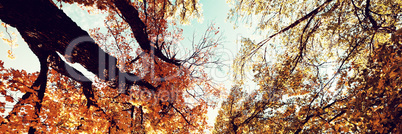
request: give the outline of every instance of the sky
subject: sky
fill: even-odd
[[[233,81],[231,72],[233,72],[231,66],[237,53],[241,49],[241,44],[237,40],[244,36],[254,35],[254,29],[240,23],[236,29],[234,29],[234,24],[226,19],[227,18],[230,7],[226,2],[226,0],[201,0],[203,17],[200,21],[194,20],[188,25],[180,26],[183,30],[183,34],[184,40],[180,42],[180,45],[189,45],[194,33],[197,39],[201,38],[201,36],[211,23],[215,23],[215,27],[219,27],[221,33],[223,38],[222,43],[213,51],[216,53],[223,56],[222,61],[226,66],[221,69],[216,68],[211,68],[207,70],[208,73],[216,83],[222,83],[228,91],[232,87]],[[7,51],[11,49],[10,46],[0,40],[0,60],[6,63],[3,65],[7,68],[21,69],[25,70],[29,73],[39,71],[39,61],[20,36],[18,32],[13,27],[8,27],[8,32],[15,32],[17,36],[12,38],[17,40],[18,47],[12,48],[13,52],[16,57],[15,59],[9,59],[7,56]],[[76,5],[72,5],[64,4],[62,10],[83,29],[87,31],[91,28],[98,27],[104,28],[104,21],[105,15],[99,14],[92,15],[87,13],[87,11],[83,10]],[[214,109],[208,109],[208,123],[212,126],[218,113],[218,108]],[[5,28],[0,27],[0,32],[1,30],[6,38]],[[255,40],[261,39],[258,35]],[[252,89],[254,87],[248,87]],[[1,97],[0,101],[2,101]]]

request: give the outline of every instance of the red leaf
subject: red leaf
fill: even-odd
[[[13,103],[14,101],[13,97],[7,95],[5,96],[6,100],[7,101]]]

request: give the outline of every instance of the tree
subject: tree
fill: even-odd
[[[18,101],[9,115],[2,119],[0,128],[4,132],[21,132],[36,133],[49,131],[56,133],[62,132],[117,133],[161,133],[202,132],[207,127],[205,115],[208,107],[213,106],[214,102],[207,99],[210,95],[215,96],[219,93],[219,89],[209,81],[207,74],[203,71],[202,66],[217,62],[210,59],[213,54],[209,51],[219,44],[219,38],[213,38],[217,32],[212,26],[207,30],[198,44],[191,44],[194,49],[187,57],[177,58],[177,42],[181,37],[181,28],[174,31],[168,31],[168,22],[176,23],[175,18],[181,23],[186,23],[193,17],[200,17],[198,1],[177,0],[173,3],[167,0],[145,0],[132,2],[127,0],[87,1],[71,0],[57,0],[56,2],[45,0],[15,1],[0,1],[0,18],[6,25],[16,28],[30,48],[39,59],[41,66],[39,73],[29,74],[22,70],[5,69],[0,61],[1,82],[0,83],[1,94],[6,96],[6,102]],[[83,30],[61,10],[63,2],[71,4],[76,3],[86,6],[91,6],[95,9],[108,14],[105,24],[108,30],[106,34],[100,32],[98,28],[90,30],[91,36]],[[94,81],[66,63],[78,63],[96,76]],[[10,96],[10,91],[17,91],[25,94],[20,99]],[[1,102],[0,106],[4,107],[5,103]]]
[[[400,63],[401,52],[399,38],[400,19],[402,2],[398,1],[362,0],[332,0],[310,1],[286,1],[236,0],[231,2],[234,6],[230,13],[229,19],[235,22],[242,20],[252,23],[251,19],[257,17],[262,18],[257,23],[258,30],[267,33],[266,38],[258,43],[246,37],[242,39],[243,47],[234,64],[238,86],[233,87],[229,96],[223,103],[215,124],[214,133],[221,133],[314,133],[352,132],[375,133],[397,133],[401,131],[401,123],[397,121],[402,118],[401,106]],[[250,92],[240,87],[245,83],[245,69],[250,63],[254,76],[253,81],[260,87]],[[267,53],[267,50],[271,50],[278,53]],[[276,60],[270,60],[273,56]]]

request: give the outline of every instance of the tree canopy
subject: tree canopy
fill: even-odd
[[[232,88],[227,100],[223,102],[215,124],[214,133],[350,133],[400,133],[402,114],[400,71],[401,46],[399,41],[401,18],[401,1],[363,0],[329,0],[307,1],[235,0],[230,2],[234,5],[228,18],[234,22],[244,21],[251,23],[257,23],[257,30],[266,35],[265,40],[255,41],[247,37],[242,37],[243,48],[234,62],[234,67],[238,84]],[[258,85],[258,89],[250,90],[241,87],[245,82],[244,76],[248,67],[254,76],[253,81]]]
[[[201,16],[198,1],[190,0],[184,0],[172,2],[167,0],[130,1],[126,0],[90,1],[79,1],[59,0],[55,1],[41,0],[0,1],[0,18],[5,28],[12,27],[16,28],[30,48],[38,58],[41,64],[40,73],[27,73],[23,70],[6,69],[0,61],[1,80],[0,84],[1,94],[5,96],[7,102],[17,101],[12,110],[5,118],[1,118],[1,131],[14,133],[18,132],[39,133],[45,132],[60,133],[85,132],[90,133],[185,133],[203,132],[208,126],[206,122],[206,108],[214,106],[214,101],[207,98],[219,95],[219,87],[210,81],[209,77],[203,70],[204,65],[218,62],[209,57],[213,56],[210,50],[218,45],[220,41],[217,31],[212,25],[206,30],[204,35],[198,43],[194,41],[187,57],[175,57],[178,53],[177,44],[181,39],[182,29],[167,30],[169,23],[177,24],[186,23],[192,18]],[[102,33],[98,27],[85,32],[60,9],[63,5],[74,3],[89,7],[88,12],[95,10],[108,14],[104,22],[107,28],[107,33]],[[93,80],[67,63],[79,63],[90,72],[96,76]],[[25,93],[21,98],[14,98],[9,94],[14,91]],[[13,45],[13,38],[3,37],[9,45]],[[5,106],[6,102],[1,102],[1,107]]]
[[[180,48],[179,43],[183,38],[183,29],[178,27],[202,16],[201,3],[197,0],[36,0],[10,0],[0,2],[0,19],[6,36],[0,36],[10,47],[16,46],[14,34],[9,32],[7,28],[15,28],[34,54],[38,57],[41,71],[33,73],[4,67],[4,62],[0,60],[0,92],[4,99],[0,104],[0,112],[7,116],[0,118],[0,131],[11,133],[199,133],[398,133],[402,132],[402,90],[402,81],[400,77],[402,73],[402,30],[401,25],[402,9],[402,0],[290,0],[284,1],[262,0],[227,0],[231,7],[227,19],[236,27],[244,23],[256,31],[251,35],[244,35],[238,40],[242,46],[232,64],[234,85],[227,89],[228,95],[219,103],[220,92],[225,90],[210,77],[206,70],[210,64],[217,64],[221,62],[214,52],[217,46],[223,44],[220,29],[210,24],[198,41],[193,39],[188,45],[190,50]],[[100,12],[107,15],[104,21],[106,32],[97,27],[86,31],[77,25],[62,9],[65,4],[75,4],[88,7],[81,9],[90,12]],[[219,112],[213,125],[207,123],[207,113],[209,108],[215,108],[217,103]],[[72,66],[71,63],[78,63],[95,77],[88,75]],[[10,113],[5,113],[6,103],[15,103]],[[12,50],[8,50],[8,58],[15,58]],[[20,97],[11,96],[15,92],[24,94]],[[256,85],[255,89],[248,88],[250,83]],[[261,40],[253,36],[264,36]]]

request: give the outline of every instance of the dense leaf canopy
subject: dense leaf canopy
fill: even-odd
[[[242,38],[243,48],[234,63],[235,75],[238,84],[232,88],[227,100],[223,102],[214,129],[215,133],[349,133],[400,133],[402,125],[400,122],[402,113],[400,66],[401,54],[400,33],[401,15],[402,1],[392,0],[328,0],[306,1],[237,0],[230,1],[234,6],[230,12],[229,19],[236,23],[243,21],[250,23],[257,23],[257,30],[266,35],[265,39],[257,42],[247,37]],[[260,88],[253,90],[241,88],[246,81],[247,68],[251,68],[251,72],[254,76],[253,80]]]
[[[178,44],[183,38],[183,31],[177,25],[186,24],[202,16],[199,0],[52,0],[11,0],[0,2],[0,19],[7,35],[1,37],[11,48],[16,46],[15,37],[8,29],[16,29],[40,62],[40,72],[34,73],[4,67],[4,62],[0,60],[0,94],[4,97],[4,101],[0,102],[0,112],[4,113],[8,103],[15,103],[7,116],[0,118],[0,131],[12,133],[152,133],[359,133],[402,133],[402,90],[402,30],[401,26],[402,8],[402,0],[289,0],[285,1],[263,0],[227,0],[231,7],[227,19],[232,22],[235,28],[244,23],[255,29],[255,34],[265,36],[260,40],[256,40],[255,35],[243,35],[240,40],[242,47],[233,63],[234,84],[228,91],[229,93],[218,108],[219,112],[213,128],[207,122],[207,109],[216,105],[221,89],[204,70],[210,64],[218,64],[220,60],[215,60],[213,50],[220,43],[219,29],[211,25],[206,29],[199,41],[192,41],[191,48],[184,56],[179,54]],[[90,13],[99,12],[107,15],[104,21],[106,32],[97,27],[85,32],[67,15],[61,10],[65,4],[75,4],[87,7],[82,9]],[[86,75],[69,64],[78,63],[95,76]],[[8,51],[8,58],[15,58],[12,49]],[[255,84],[257,89],[249,89],[247,84]],[[14,97],[13,93],[24,94],[20,97]]]
[[[0,17],[2,24],[6,29],[11,27],[16,28],[30,48],[39,59],[41,66],[40,73],[29,74],[22,70],[6,69],[0,60],[0,84],[1,94],[5,96],[7,103],[17,101],[12,110],[5,118],[1,118],[1,131],[13,133],[21,132],[36,133],[48,132],[55,133],[74,133],[78,132],[95,133],[187,133],[202,132],[209,127],[206,122],[206,111],[208,107],[213,107],[215,102],[207,99],[218,95],[219,91],[218,86],[211,82],[203,68],[205,64],[218,63],[210,58],[214,54],[209,51],[218,45],[220,40],[216,29],[212,26],[206,30],[200,41],[189,45],[194,47],[186,57],[177,57],[177,43],[181,40],[182,29],[177,28],[167,31],[170,22],[174,28],[176,24],[188,23],[190,19],[200,17],[198,0],[178,0],[173,3],[167,0],[146,0],[141,1],[115,0],[100,1],[62,0],[53,1],[43,0],[0,1]],[[101,12],[108,15],[104,21],[107,30],[105,34],[98,27],[85,32],[61,10],[63,5],[74,3],[89,7],[82,9],[91,12]],[[66,63],[79,63],[91,73],[96,77],[91,78]],[[11,37],[2,37],[11,46],[16,45]],[[14,92],[25,93],[21,98],[14,98],[10,94]],[[1,101],[2,113],[6,103]],[[9,50],[9,57],[13,58],[13,53]]]

